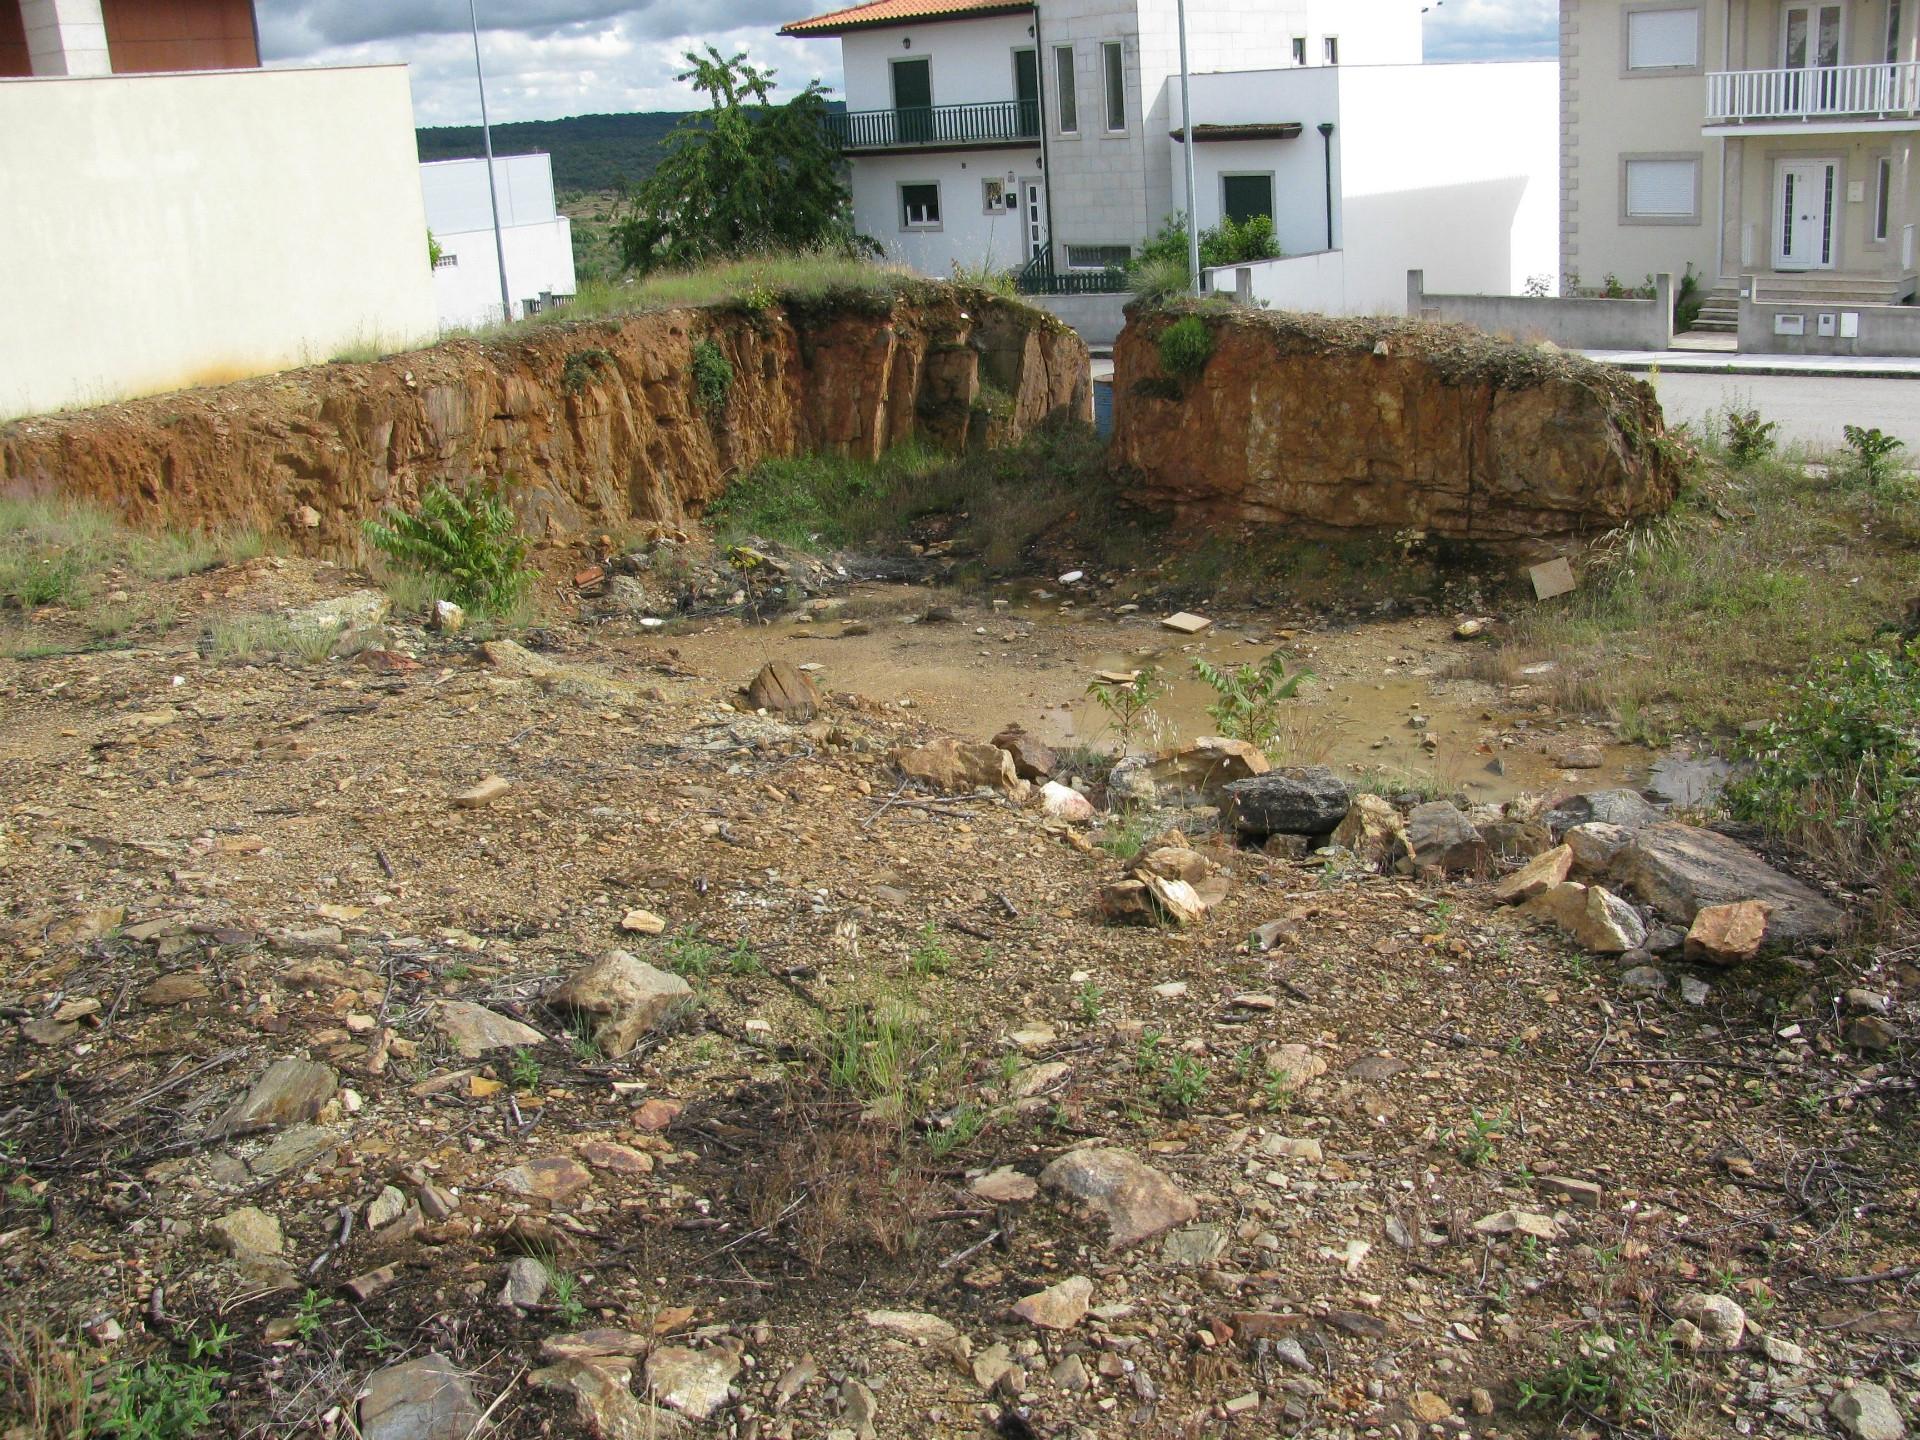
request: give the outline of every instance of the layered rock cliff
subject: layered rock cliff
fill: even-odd
[[[1135,473],[1138,498],[1207,520],[1289,525],[1298,529],[1420,531],[1435,537],[1506,547],[1604,531],[1672,504],[1681,470],[1651,387],[1611,368],[1556,350],[1513,344],[1465,327],[1391,319],[1343,319],[1241,310],[1200,311],[1213,351],[1199,374],[1183,380],[1163,371],[1157,341],[1178,315],[1136,312],[1115,349],[1116,456]]]
[[[843,303],[666,311],[541,328],[494,342],[458,340],[368,363],[334,363],[241,383],[17,422],[0,429],[0,486],[72,495],[103,503],[136,523],[223,528],[251,525],[286,534],[317,554],[358,554],[363,520],[441,480],[505,478],[528,528],[567,532],[694,516],[736,475],[764,458],[830,450],[869,458],[914,435],[951,449],[1007,442],[1056,414],[1089,414],[1089,360],[1079,338],[1040,311],[979,292],[927,285],[905,300],[855,297]],[[732,372],[722,398],[703,400],[692,360],[703,341],[720,350]]]

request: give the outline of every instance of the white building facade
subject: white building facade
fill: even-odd
[[[462,159],[424,163],[419,168],[428,227],[440,251],[432,278],[441,329],[472,328],[500,320],[502,312],[500,256],[503,249],[513,319],[573,297],[576,288],[570,222],[557,208],[549,155],[535,154],[496,157],[493,164],[499,207],[500,243],[497,247],[485,159]]]

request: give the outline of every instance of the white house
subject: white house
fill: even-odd
[[[962,268],[1023,269],[1022,289],[1060,299],[1076,325],[1088,318],[1069,297],[1116,289],[1114,271],[1185,204],[1176,0],[879,0],[786,25],[784,35],[841,38],[848,114],[836,121],[851,167],[856,225],[893,257],[931,275]],[[1552,67],[1422,67],[1421,0],[1188,0],[1187,15],[1202,220],[1271,214],[1290,253],[1326,250],[1330,163],[1336,244],[1356,245],[1377,227],[1397,227],[1410,243],[1406,255],[1367,261],[1368,271],[1400,268],[1394,284],[1363,287],[1367,303],[1404,308],[1407,269],[1426,266],[1437,284],[1480,285],[1496,274],[1502,291],[1555,266]],[[1485,229],[1489,259],[1464,269],[1452,263]],[[1462,131],[1454,116],[1504,111],[1498,127]],[[1346,304],[1344,288],[1324,292],[1327,308]],[[1105,325],[1117,323],[1118,303],[1108,304]],[[1492,158],[1466,152],[1490,143]]]
[[[499,205],[500,243],[497,247],[485,159],[462,159],[423,163],[419,169],[428,225],[441,252],[434,268],[434,290],[442,329],[478,326],[501,318],[500,254],[503,250],[514,319],[576,293],[570,221],[557,211],[549,154],[537,153],[494,158],[493,167]]]

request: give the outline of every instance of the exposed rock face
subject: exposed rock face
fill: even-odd
[[[1116,455],[1139,474],[1139,497],[1201,518],[1333,530],[1420,530],[1437,537],[1499,545],[1602,531],[1667,508],[1676,496],[1680,470],[1662,449],[1663,419],[1651,387],[1574,355],[1504,342],[1469,329],[1423,322],[1232,311],[1205,315],[1215,348],[1201,376],[1180,386],[1162,372],[1155,342],[1174,316],[1135,313],[1120,338],[1115,353]]]
[[[433,482],[510,477],[513,502],[528,530],[574,532],[636,520],[679,523],[719,493],[728,477],[768,457],[830,450],[869,458],[914,434],[946,449],[1003,442],[1060,413],[1087,414],[1091,383],[1086,349],[1074,334],[1037,310],[982,293],[930,285],[914,301],[745,311],[666,311],[536,330],[496,344],[456,341],[366,364],[336,364],[0,427],[0,487],[63,492],[99,502],[134,522],[216,528],[263,527],[303,551],[348,558],[362,553],[361,522],[389,504],[406,504]],[[735,377],[723,409],[700,405],[691,376],[692,346],[703,338],[721,346]],[[1012,399],[1003,412],[978,405],[988,385]]]

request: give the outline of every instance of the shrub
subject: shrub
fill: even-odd
[[[125,1440],[192,1440],[206,1432],[228,1374],[217,1368],[156,1358],[136,1367],[122,1367],[113,1374],[107,1389],[104,1409],[94,1417],[88,1433]]]
[[[1686,332],[1694,327],[1704,306],[1705,298],[1701,290],[1700,279],[1689,262],[1675,289],[1673,301],[1674,311],[1674,327],[1677,332]]]
[[[1123,754],[1144,725],[1151,727],[1153,720],[1153,705],[1168,689],[1153,667],[1139,671],[1129,682],[1097,678],[1089,685],[1087,693],[1110,717],[1118,733]]]
[[[1763,421],[1757,409],[1740,410],[1729,409],[1725,416],[1725,442],[1729,457],[1736,467],[1743,468],[1772,454],[1777,447],[1775,437],[1777,422]]]
[[[1854,451],[1859,479],[1867,486],[1877,487],[1892,479],[1896,471],[1893,455],[1905,446],[1899,439],[1885,434],[1878,428],[1866,429],[1848,424],[1843,430],[1846,444]]]
[[[1134,294],[1150,305],[1160,305],[1188,294],[1191,287],[1191,278],[1184,253],[1178,256],[1142,257],[1129,266],[1127,271],[1129,287]]]
[[[692,372],[696,396],[704,409],[716,412],[723,408],[730,393],[734,379],[734,370],[724,351],[711,339],[701,339],[694,344],[692,354]]]
[[[1017,292],[1014,273],[1008,270],[995,268],[987,261],[974,267],[955,260],[952,269],[952,278],[955,285],[982,290],[992,294],[1013,298]]]
[[[1283,726],[1282,705],[1296,698],[1300,685],[1310,674],[1304,670],[1288,674],[1284,656],[1276,652],[1259,666],[1246,664],[1222,670],[1201,659],[1194,660],[1195,673],[1218,697],[1206,710],[1224,737],[1243,740],[1264,750],[1276,739]]]
[[[524,591],[531,574],[525,562],[527,544],[517,532],[517,519],[498,488],[476,480],[463,496],[438,482],[423,494],[417,513],[389,510],[384,520],[369,520],[364,527],[369,543],[401,565],[420,570],[444,582],[447,598],[466,607],[498,612],[510,609]]]
[[[1203,319],[1190,314],[1168,326],[1159,337],[1157,348],[1161,365],[1168,375],[1184,380],[1193,380],[1203,371],[1213,351],[1213,336]]]
[[[569,395],[577,394],[593,381],[596,374],[612,365],[612,356],[606,349],[598,347],[591,347],[570,353],[563,362],[562,379],[562,390]]]

